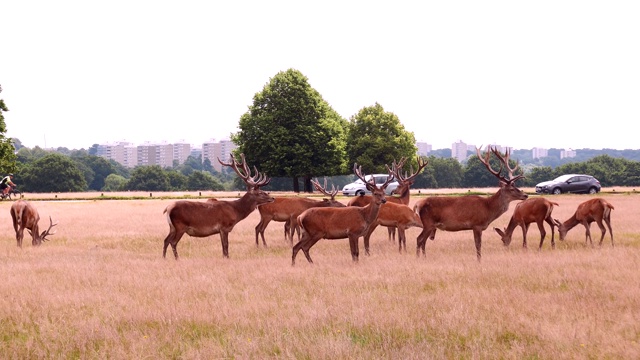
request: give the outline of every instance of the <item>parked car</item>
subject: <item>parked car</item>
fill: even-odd
[[[365,183],[362,180],[358,178],[355,182],[345,185],[342,190],[344,196],[354,196],[358,195],[371,194],[371,192],[367,190]],[[365,179],[369,182],[372,176],[375,178],[375,183],[379,186],[385,183],[390,175],[387,174],[375,174],[371,175],[365,175]],[[398,182],[394,179],[391,183],[389,183],[385,190],[385,194],[389,195],[399,186]]]
[[[566,174],[558,177],[553,180],[542,182],[536,185],[535,189],[537,193],[562,194],[560,193],[583,193],[594,194],[600,192],[601,188],[600,182],[594,177],[590,175],[578,174]]]

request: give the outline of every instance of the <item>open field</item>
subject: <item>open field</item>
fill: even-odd
[[[162,210],[173,201],[158,194],[140,200],[93,200],[53,201],[42,194],[34,201],[45,229],[50,215],[59,222],[56,235],[36,249],[26,233],[23,250],[17,247],[9,213],[11,201],[0,202],[0,292],[0,357],[4,359],[56,358],[215,359],[223,358],[368,359],[378,358],[409,359],[441,358],[508,359],[640,358],[640,193],[619,191],[599,194],[616,206],[612,214],[615,248],[607,234],[602,247],[585,246],[584,227],[578,226],[569,232],[567,241],[559,242],[556,232],[556,250],[551,250],[549,230],[542,251],[536,251],[540,233],[534,223],[528,233],[529,250],[523,250],[521,230],[516,230],[510,247],[505,248],[492,227],[505,227],[516,203],[483,233],[482,263],[476,260],[472,232],[437,233],[435,241],[426,242],[427,258],[416,258],[414,245],[420,229],[409,229],[406,254],[388,241],[386,229],[378,228],[371,238],[371,256],[365,257],[361,241],[360,262],[352,263],[347,240],[322,240],[310,250],[316,264],[308,264],[301,252],[291,267],[291,245],[283,240],[283,223],[270,223],[265,233],[269,247],[255,246],[254,228],[260,218],[257,210],[238,224],[230,236],[230,259],[223,259],[219,234],[206,238],[183,237],[178,246],[180,260],[162,258],[162,242],[169,230]],[[549,196],[561,205],[554,210],[554,217],[562,221],[571,216],[579,203],[592,197],[588,195]],[[201,196],[224,198],[232,194],[206,193]],[[601,236],[596,224],[591,227],[596,242]]]

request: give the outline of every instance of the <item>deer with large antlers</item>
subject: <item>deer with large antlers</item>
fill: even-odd
[[[408,206],[410,201],[410,187],[414,184],[416,176],[427,166],[428,162],[419,157],[417,158],[418,168],[414,173],[412,166],[410,170],[412,174],[402,173],[402,169],[407,159],[403,157],[397,164],[394,160],[392,164],[391,169],[387,168],[398,182],[398,186],[392,194],[397,196],[387,196],[387,203],[403,204]],[[365,206],[371,202],[371,195],[361,195],[355,197],[348,201],[347,206]],[[382,225],[387,227],[388,231],[388,240],[395,242],[395,234],[396,226],[390,225],[392,226]],[[365,251],[368,253],[366,245],[369,239],[365,236]]]
[[[345,207],[346,205],[334,199],[339,190],[332,185],[332,192],[327,191],[327,180],[325,178],[323,187],[316,179],[311,181],[315,188],[324,195],[329,196],[329,199],[316,200],[308,198],[296,197],[276,197],[275,201],[258,207],[260,215],[260,221],[255,228],[255,234],[256,246],[259,246],[259,235],[260,235],[264,246],[267,246],[264,235],[265,230],[270,221],[285,222],[284,232],[285,236],[285,241],[289,240],[292,246],[294,233],[298,233],[298,240],[300,240],[300,235],[296,220],[298,215],[307,209],[314,207]]]
[[[518,169],[518,164],[512,169],[509,164],[510,153],[507,149],[504,155],[495,148],[489,146],[489,150],[481,154],[480,149],[476,148],[477,156],[491,174],[498,178],[500,188],[496,193],[489,197],[473,195],[454,197],[429,197],[418,201],[414,207],[422,220],[423,228],[417,239],[417,255],[425,254],[426,239],[434,240],[437,228],[444,231],[452,231],[473,230],[477,259],[481,259],[482,232],[496,219],[507,211],[511,201],[525,199],[529,196],[515,186],[515,182],[525,176],[523,175],[513,176],[514,171]],[[492,168],[489,162],[491,152],[501,161],[501,168],[497,171]],[[508,178],[500,174],[504,167],[508,172]]]
[[[13,222],[13,226],[16,233],[17,246],[22,248],[22,244],[24,235],[24,228],[28,231],[32,237],[32,246],[39,246],[44,241],[48,241],[47,236],[55,234],[55,231],[51,232],[51,229],[58,224],[53,222],[50,216],[50,224],[47,230],[40,233],[38,224],[40,219],[37,209],[30,203],[24,200],[18,200],[12,204],[10,212]]]
[[[171,230],[164,241],[163,257],[166,257],[167,247],[171,245],[175,258],[178,259],[177,244],[185,233],[193,237],[205,237],[219,233],[221,238],[223,257],[228,258],[228,236],[236,224],[245,218],[260,205],[272,202],[275,200],[260,188],[269,184],[271,179],[261,173],[254,167],[255,174],[253,176],[245,160],[244,154],[240,154],[241,160],[237,161],[232,154],[229,164],[218,159],[222,165],[231,167],[245,183],[248,191],[239,199],[231,201],[222,201],[213,199],[205,202],[189,201],[177,201],[171,204],[164,210]]]
[[[601,231],[601,238],[598,244],[601,246],[606,233],[606,229],[602,222],[604,221],[609,229],[612,245],[614,247],[613,235],[610,216],[611,212],[614,208],[609,202],[601,198],[594,198],[580,204],[572,217],[562,223],[557,220],[555,220],[559,227],[558,231],[559,231],[560,240],[565,240],[567,232],[577,225],[582,224],[586,230],[585,245],[588,240],[593,247],[593,244],[590,232],[590,226],[592,222],[596,222]]]
[[[526,237],[530,224],[535,222],[539,229],[541,237],[538,250],[541,250],[546,234],[544,226],[544,222],[548,223],[551,229],[551,242],[552,248],[555,248],[554,229],[558,225],[551,216],[554,206],[559,206],[558,203],[552,202],[544,198],[531,198],[517,204],[510,220],[506,228],[502,229],[498,228],[493,229],[500,235],[504,245],[509,246],[511,242],[513,233],[516,227],[521,226],[523,234],[523,248],[527,248],[527,242]]]
[[[361,168],[354,164],[354,173],[365,183],[367,188],[372,194],[372,199],[369,205],[362,207],[355,206],[340,208],[313,208],[305,210],[297,219],[298,226],[302,229],[301,240],[293,247],[292,256],[292,265],[294,265],[297,253],[302,250],[309,263],[313,263],[309,253],[310,248],[321,239],[341,239],[348,238],[353,261],[358,261],[359,253],[358,244],[359,238],[363,236],[369,227],[377,218],[381,205],[386,202],[385,189],[394,178],[390,175],[386,182],[380,186],[375,185],[375,178],[368,182],[362,173]]]

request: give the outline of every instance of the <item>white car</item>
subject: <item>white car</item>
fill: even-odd
[[[362,180],[358,178],[355,182],[345,185],[342,190],[343,195],[348,196],[354,196],[358,195],[371,194],[371,192],[366,188],[366,184]],[[369,182],[372,176],[376,179],[375,180],[376,185],[380,186],[386,182],[389,176],[388,174],[375,174],[371,175],[365,175],[365,179]],[[399,186],[398,182],[394,179],[391,183],[388,184],[385,190],[385,194],[389,195]]]

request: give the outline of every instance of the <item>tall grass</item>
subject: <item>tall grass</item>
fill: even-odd
[[[529,251],[521,248],[521,233],[516,230],[511,246],[505,249],[492,226],[505,227],[514,206],[483,233],[483,262],[476,261],[472,232],[436,233],[436,240],[426,243],[427,258],[415,257],[416,227],[408,230],[408,253],[398,253],[397,244],[388,243],[386,229],[377,229],[372,236],[371,255],[352,263],[347,240],[322,240],[310,250],[315,263],[310,265],[302,257],[291,267],[291,246],[283,239],[283,223],[270,223],[265,233],[269,247],[255,247],[254,228],[260,218],[256,211],[239,223],[230,235],[230,259],[223,259],[219,235],[206,238],[183,237],[178,246],[180,261],[162,258],[162,242],[169,229],[162,211],[172,200],[58,202],[34,201],[44,224],[50,215],[60,223],[50,241],[35,249],[27,238],[23,250],[17,247],[9,213],[10,202],[0,202],[0,292],[0,358],[46,358],[134,358],[138,359],[247,358],[345,359],[398,358],[413,359],[436,358],[515,359],[640,358],[640,232],[638,195],[605,195],[615,208],[612,214],[615,248],[611,244],[608,234],[602,247],[585,246],[584,230],[580,225],[569,232],[568,239],[551,250],[549,231],[542,251],[536,251],[539,233],[534,225],[528,232]],[[561,205],[554,210],[554,217],[564,221],[587,196],[566,195],[550,197]],[[594,240],[600,239],[600,231],[592,224]]]

